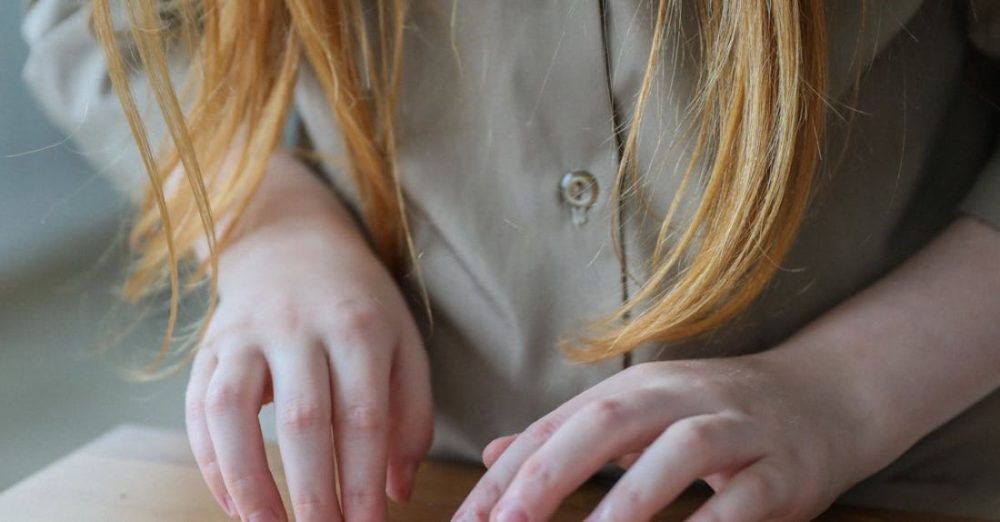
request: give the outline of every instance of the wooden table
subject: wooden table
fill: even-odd
[[[217,506],[203,483],[184,436],[178,433],[133,426],[123,426],[113,430],[0,494],[0,522],[68,521],[83,522],[134,521],[141,522],[222,521],[228,518]],[[395,522],[422,522],[447,521],[483,471],[481,467],[428,461],[420,470],[412,503],[405,506],[391,505],[391,519]],[[843,507],[835,507],[820,519],[831,522],[922,521],[958,520],[904,513]],[[585,486],[566,501],[553,521],[580,521],[595,506],[609,485],[593,483]],[[658,516],[657,521],[681,520],[706,498],[695,493],[688,493]],[[283,490],[285,486],[276,447],[269,446],[268,456],[277,481]]]

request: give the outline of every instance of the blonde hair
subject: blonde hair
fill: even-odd
[[[155,155],[129,86],[125,59],[119,50],[109,0],[93,0],[93,24],[107,56],[110,77],[124,109],[150,179],[150,187],[129,240],[137,258],[122,295],[135,301],[168,282],[172,291],[170,318],[157,363],[166,354],[174,334],[181,284],[178,267],[204,239],[209,252],[197,274],[211,281],[208,321],[215,303],[219,253],[230,242],[228,235],[215,239],[216,217],[238,222],[259,184],[269,156],[278,145],[291,102],[293,88],[303,57],[314,71],[343,136],[349,169],[360,195],[361,212],[379,258],[396,273],[415,262],[400,185],[393,120],[399,89],[406,0],[263,0],[256,2],[209,0],[124,0],[132,37],[170,136]],[[825,123],[826,39],[822,0],[721,1],[698,0],[699,78],[690,111],[693,149],[679,190],[662,221],[648,276],[639,291],[611,316],[596,319],[566,352],[575,361],[594,361],[625,353],[649,341],[677,341],[709,332],[737,316],[761,293],[793,242],[808,201]],[[637,145],[644,112],[653,88],[665,39],[680,10],[680,0],[659,0],[646,71],[623,147],[614,202],[625,192],[641,194],[641,180],[636,165]],[[669,235],[684,192],[694,179],[703,187],[700,202],[675,242]],[[181,95],[172,85],[167,64],[168,50],[184,44],[191,62]]]

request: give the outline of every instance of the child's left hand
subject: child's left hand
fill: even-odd
[[[824,364],[793,364],[779,353],[765,353],[737,358],[640,364],[623,371],[570,400],[517,435],[498,438],[484,450],[484,462],[490,468],[464,502],[454,519],[522,522],[548,520],[564,499],[610,460],[630,467],[587,520],[647,521],[698,479],[704,479],[717,493],[689,520],[710,521],[808,520],[822,512],[846,489],[889,463],[899,453],[881,440],[864,397],[845,384],[843,374]]]

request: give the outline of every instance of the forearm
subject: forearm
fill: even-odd
[[[812,323],[775,350],[770,355],[817,377],[834,379],[847,398],[858,403],[859,411],[879,438],[879,444],[899,454],[923,436],[1000,386],[1000,232],[970,218],[960,218],[913,258],[870,287]]]

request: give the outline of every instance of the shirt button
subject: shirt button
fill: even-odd
[[[599,186],[595,177],[588,172],[580,170],[565,174],[560,183],[560,191],[562,200],[571,207],[573,224],[579,226],[585,224],[587,220],[587,212],[595,203],[598,197]]]

